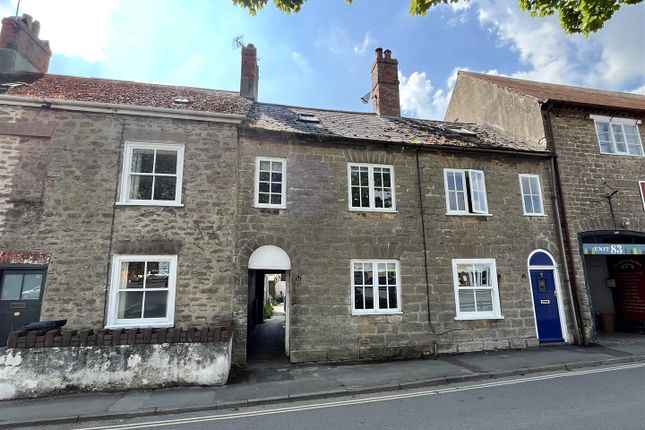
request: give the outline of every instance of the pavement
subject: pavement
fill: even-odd
[[[543,372],[558,371],[634,362],[645,362],[645,335],[618,333],[600,338],[600,346],[582,347],[565,345],[547,346],[522,350],[470,353],[427,359],[346,364],[315,364],[293,365],[282,357],[252,356],[249,365],[234,376],[227,386],[219,387],[181,387],[164,389],[101,393],[84,393],[37,399],[0,401],[0,428],[11,428],[92,421],[235,408],[305,400],[319,399],[434,386]],[[283,323],[276,319],[276,326]]]

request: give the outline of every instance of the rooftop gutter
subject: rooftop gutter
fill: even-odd
[[[240,124],[246,115],[208,112],[200,111],[192,111],[184,109],[177,109],[154,107],[150,107],[116,104],[92,102],[15,96],[5,95],[0,95],[0,105],[6,105],[26,107],[44,108],[84,112],[154,117],[224,123]]]

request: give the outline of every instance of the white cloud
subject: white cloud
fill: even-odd
[[[408,77],[399,72],[400,90],[400,98],[401,108],[404,116],[409,116],[427,119],[442,119],[448,103],[450,94],[443,89],[434,89],[431,80],[426,77],[426,73],[414,71]]]
[[[41,23],[40,39],[50,40],[51,47],[54,54],[59,54],[71,57],[77,57],[89,62],[103,61],[107,60],[106,52],[113,29],[111,23],[111,15],[120,6],[120,0],[102,0],[97,2],[84,0],[22,0],[19,14],[28,13]],[[0,13],[4,16],[11,16],[15,14],[17,0],[11,0],[11,4],[0,6]]]
[[[294,50],[291,54],[291,58],[299,70],[303,75],[310,75],[314,73],[314,70],[311,65],[308,59],[306,58],[300,53]]]
[[[580,35],[567,35],[561,28],[557,17],[535,18],[520,10],[515,2],[472,0],[473,7],[476,7],[480,24],[494,32],[502,45],[508,46],[516,52],[523,67],[511,75],[515,77],[557,83],[598,87],[607,89],[620,90],[632,80],[643,80],[645,65],[645,52],[642,48],[642,44],[645,39],[645,29],[642,25],[642,13],[638,6],[624,7],[607,23],[603,29],[587,38]]]
[[[370,32],[366,32],[364,36],[362,41],[359,43],[354,45],[353,49],[354,53],[361,54],[365,52],[369,46],[374,45],[376,42],[371,36]]]
[[[639,87],[630,91],[630,92],[635,94],[644,95],[645,97],[645,85],[643,85]]]

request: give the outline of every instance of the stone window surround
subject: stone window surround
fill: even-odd
[[[461,169],[443,168],[444,176],[444,184],[446,204],[446,215],[469,216],[492,216],[489,210],[487,198],[487,191],[485,183],[485,175],[484,171],[475,169]],[[448,184],[448,173],[454,172],[461,174],[464,186],[465,210],[458,210],[450,209],[450,200]],[[471,185],[467,185],[466,179],[466,175],[470,176],[471,172],[481,173],[483,180],[483,193],[487,212],[475,212],[471,206],[471,202],[473,201],[473,190]]]
[[[537,174],[519,174],[520,187],[523,211],[524,216],[546,216],[544,208],[544,201],[543,196],[540,176]],[[529,194],[533,196],[535,195],[539,196],[540,204],[540,210],[532,212],[527,212],[524,198],[527,193],[523,186],[522,181],[523,178],[528,178],[530,182],[530,180],[534,178],[537,180],[537,194],[533,193]],[[531,187],[531,191],[535,191]]]
[[[606,155],[625,156],[640,157],[644,156],[643,147],[638,126],[642,122],[639,120],[628,118],[612,117],[592,114],[588,117],[594,121],[594,128],[601,155]],[[633,125],[636,129],[636,134],[638,141],[640,144],[640,155],[630,154],[629,152],[629,148],[627,152],[604,152],[600,144],[600,137],[598,131],[598,123],[619,124]],[[614,133],[610,126],[610,134],[612,137],[612,144],[615,150],[616,149]]]
[[[185,206],[181,202],[183,175],[184,153],[184,145],[180,144],[153,142],[147,142],[125,141],[121,182],[118,205],[162,206],[181,207]],[[175,192],[175,200],[135,200],[129,198],[130,182],[130,171],[132,159],[132,154],[135,149],[146,149],[173,150],[177,151],[176,185]]]
[[[112,258],[110,282],[109,299],[105,329],[153,327],[158,328],[174,327],[175,302],[176,296],[177,260],[177,255],[130,255],[114,254]],[[166,310],[166,317],[162,318],[117,319],[119,287],[122,263],[132,261],[164,261],[169,262],[168,291]]]
[[[275,158],[258,156],[255,161],[254,200],[254,207],[261,208],[286,209],[287,201],[286,195],[287,185],[287,175],[286,168],[287,162],[286,158]],[[261,161],[278,162],[282,162],[281,202],[280,204],[262,203],[259,202],[260,164]]]
[[[351,314],[355,316],[364,315],[379,315],[388,314],[393,315],[402,314],[401,291],[401,278],[399,261],[394,259],[352,259],[350,262],[350,298]],[[374,270],[374,266],[379,263],[395,263],[396,279],[397,301],[397,308],[387,309],[378,309],[378,276],[374,275],[377,271]],[[373,294],[374,302],[374,309],[355,309],[355,302],[354,267],[354,263],[371,263],[373,266],[373,281],[372,287],[376,294]]]
[[[347,165],[348,193],[348,210],[356,212],[397,212],[395,191],[396,187],[394,166],[390,165],[366,163],[355,163],[349,162]],[[351,171],[352,167],[364,167],[368,168],[369,193],[370,207],[352,207],[352,192]],[[391,189],[392,207],[388,208],[379,208],[375,206],[375,190],[373,170],[375,168],[390,169],[390,181]]]
[[[452,262],[455,303],[456,315],[455,320],[500,320],[504,319],[501,310],[499,295],[497,276],[496,263],[496,259],[453,259]],[[459,287],[458,268],[459,265],[488,265],[490,268],[490,279],[492,283],[491,287],[493,310],[488,312],[464,312],[460,311],[459,290],[464,288],[473,289],[477,289],[477,287]]]

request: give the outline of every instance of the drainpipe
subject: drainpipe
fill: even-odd
[[[554,192],[555,213],[559,243],[562,252],[564,256],[563,261],[565,272],[568,295],[574,309],[573,317],[574,333],[574,343],[580,345],[587,345],[587,340],[585,336],[584,329],[580,330],[580,323],[582,319],[580,304],[578,298],[575,268],[573,266],[574,259],[573,250],[570,238],[568,221],[564,202],[561,177],[557,156],[553,155],[550,159],[551,173],[551,180]],[[547,144],[555,155],[555,144],[550,116],[551,106],[547,100],[541,107],[543,123]],[[562,217],[559,215],[562,210]]]
[[[431,319],[430,293],[429,276],[426,235],[424,214],[423,195],[421,181],[421,176],[419,158],[419,149],[417,148],[415,155],[416,161],[417,179],[421,220],[421,228],[424,257],[425,281],[427,297],[427,309],[428,321],[431,332],[436,335]],[[438,346],[436,340],[433,340],[433,357],[436,358],[438,354]]]

